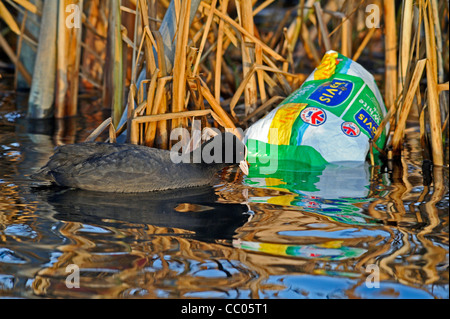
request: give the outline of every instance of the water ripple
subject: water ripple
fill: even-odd
[[[0,263],[15,264],[25,264],[27,261],[27,259],[21,256],[16,252],[10,249],[4,248],[0,248]]]

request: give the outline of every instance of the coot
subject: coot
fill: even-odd
[[[180,153],[137,145],[94,142],[64,145],[57,148],[54,154],[43,168],[32,176],[33,179],[52,182],[60,186],[94,191],[130,193],[146,192],[199,186],[211,183],[215,174],[222,169],[233,164],[239,164],[244,174],[248,174],[248,168],[245,160],[246,154],[246,147],[236,136],[230,133],[224,133],[216,136],[203,144],[197,149],[184,155]]]

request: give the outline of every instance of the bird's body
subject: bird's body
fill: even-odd
[[[128,193],[148,192],[153,191],[200,186],[211,183],[215,174],[221,169],[233,163],[192,163],[191,161],[176,163],[172,160],[170,151],[130,144],[123,144],[101,143],[89,143],[71,144],[58,147],[48,163],[36,174],[31,177],[35,179],[51,181],[60,186],[96,191]],[[242,160],[239,157],[237,163]]]

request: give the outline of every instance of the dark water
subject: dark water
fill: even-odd
[[[448,241],[448,167],[423,170],[417,128],[408,129],[408,142],[404,158],[388,167],[329,168],[316,172],[291,172],[274,176],[243,177],[234,167],[218,174],[215,186],[165,192],[134,195],[106,194],[35,186],[28,176],[45,163],[56,144],[82,141],[104,117],[95,100],[84,101],[81,106],[91,114],[87,118],[58,122],[28,122],[20,106],[23,98],[3,88],[0,94],[0,297],[17,298],[396,298],[449,298]],[[79,270],[79,289],[70,285],[76,283],[72,266]]]

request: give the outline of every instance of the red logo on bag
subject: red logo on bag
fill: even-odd
[[[309,208],[320,208],[320,204],[316,202],[312,201],[308,201],[306,206]]]
[[[301,118],[304,122],[314,126],[318,126],[323,124],[326,120],[326,114],[322,109],[314,107],[307,107],[300,114]]]
[[[351,137],[356,137],[360,135],[360,129],[355,123],[351,122],[344,122],[343,124],[342,122],[341,128],[344,134]]]

